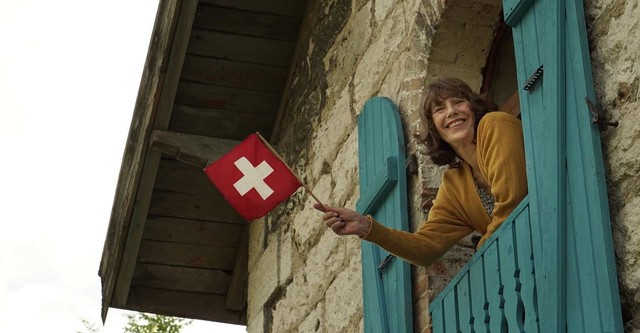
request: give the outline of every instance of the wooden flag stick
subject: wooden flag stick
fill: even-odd
[[[303,187],[308,194],[312,196],[315,201],[321,206],[324,208],[325,206],[308,187],[301,180],[297,175],[288,165],[275,150],[262,136],[259,132],[255,132],[259,138],[272,153],[285,165],[298,181]]]

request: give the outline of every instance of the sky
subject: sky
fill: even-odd
[[[80,0],[0,0],[0,328],[0,332],[84,332],[83,319],[99,326],[102,333],[123,332],[126,311],[111,308],[104,327],[100,320],[101,290],[98,271],[123,153],[159,0],[120,0],[102,1]],[[183,329],[182,333],[223,332],[245,332],[245,327],[196,321]]]

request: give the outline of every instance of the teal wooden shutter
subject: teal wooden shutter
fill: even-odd
[[[622,332],[622,323],[603,165],[598,127],[591,124],[591,116],[585,98],[595,103],[582,0],[503,0],[505,20],[513,30],[527,160],[532,224],[532,241],[534,249],[537,289],[540,312],[540,327],[542,332],[596,332]]]
[[[408,230],[408,216],[404,140],[402,127],[398,111],[394,103],[387,98],[375,97],[366,102],[358,120],[358,136],[360,185],[360,197],[356,206],[358,212],[365,215],[369,214],[382,223],[390,227],[401,230]],[[365,332],[378,333],[412,332],[411,274],[409,264],[403,260],[388,256],[387,252],[373,244],[362,241],[363,300]]]

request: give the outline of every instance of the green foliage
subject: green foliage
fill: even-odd
[[[76,333],[97,333],[100,331],[99,326],[92,322],[88,320],[84,319],[82,319],[82,323],[85,329],[84,331],[76,331]]]
[[[128,322],[124,329],[124,333],[179,333],[183,327],[192,323],[192,321],[186,319],[174,317],[142,313],[138,313],[134,315],[126,315]]]

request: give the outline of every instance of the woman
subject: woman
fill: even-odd
[[[449,78],[438,80],[428,86],[421,117],[428,131],[417,139],[426,144],[429,156],[435,164],[450,166],[443,174],[442,181],[427,220],[414,234],[385,227],[370,216],[363,216],[349,209],[315,205],[316,209],[324,212],[323,220],[337,235],[356,235],[380,246],[386,250],[417,265],[427,266],[439,258],[462,238],[474,231],[484,234],[477,245],[479,249],[527,194],[523,140],[520,121],[512,115],[502,112],[491,112],[495,106],[471,90],[469,86],[461,80]]]

